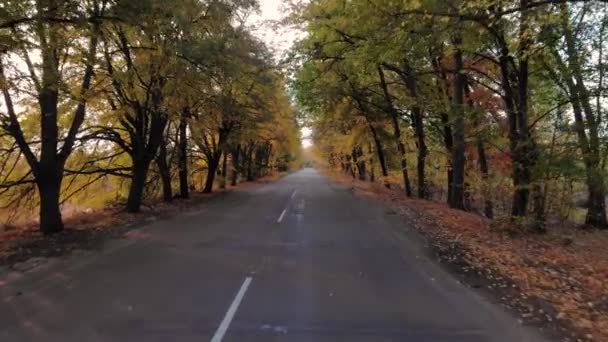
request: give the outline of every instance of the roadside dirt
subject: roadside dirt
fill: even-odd
[[[332,173],[328,175],[338,182],[349,185],[355,193],[382,200],[393,211],[402,216],[426,237],[437,256],[450,270],[461,276],[464,282],[472,287],[491,293],[493,298],[518,314],[522,323],[541,327],[566,341],[608,341],[608,232],[584,231],[572,227],[550,226],[546,235],[526,234],[517,234],[515,229],[504,222],[493,222],[478,215],[451,209],[441,203],[407,198],[399,189],[388,189],[379,184],[359,181],[340,174]]]

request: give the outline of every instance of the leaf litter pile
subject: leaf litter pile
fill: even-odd
[[[544,235],[530,234],[514,234],[508,222],[493,222],[478,215],[451,209],[442,203],[408,198],[399,190],[389,189],[377,184],[360,181],[333,173],[332,178],[341,183],[350,185],[354,192],[383,200],[393,210],[407,219],[427,240],[440,260],[464,278],[464,282],[470,286],[487,290],[504,305],[519,314],[521,323],[547,328],[565,341],[608,341],[608,232],[593,231],[585,232],[572,227],[548,227],[550,232]]]

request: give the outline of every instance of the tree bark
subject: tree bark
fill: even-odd
[[[239,143],[236,148],[233,150],[232,155],[232,171],[231,186],[236,186],[238,181],[238,177],[240,166],[239,162],[240,164],[241,145]]]
[[[143,198],[149,165],[146,161],[140,160],[135,160],[132,168],[131,177],[131,181],[127,203],[126,208],[129,213],[135,213],[140,211],[141,206]]]
[[[16,114],[2,62],[0,60],[0,81],[5,108],[8,113],[7,131],[15,140],[26,160],[34,176],[39,193],[40,205],[39,211],[40,229],[44,234],[53,234],[63,230],[63,226],[60,205],[61,188],[66,161],[72,153],[77,135],[85,119],[87,102],[85,96],[91,87],[98,46],[100,22],[95,21],[92,26],[87,49],[84,53],[85,62],[83,77],[76,95],[80,97],[73,112],[67,134],[61,137],[64,144],[58,149],[60,136],[58,122],[59,91],[61,87],[62,71],[60,67],[60,59],[63,52],[59,23],[46,23],[40,18],[33,22],[33,31],[40,43],[40,56],[41,74],[39,79],[33,70],[28,50],[24,48],[26,64],[30,72],[30,77],[36,88],[38,104],[40,111],[40,160],[36,157],[25,137],[19,119]],[[41,2],[35,2],[36,16],[53,18],[57,16],[58,6]],[[94,8],[87,8],[97,15],[101,15],[105,9],[105,4],[96,3]]]
[[[163,200],[166,202],[171,202],[173,199],[172,185],[171,178],[171,173],[170,168],[167,162],[167,151],[166,146],[164,140],[159,147],[159,151],[158,155],[156,159],[156,163],[158,168],[161,179],[163,195]]]
[[[451,198],[452,194],[453,176],[452,155],[453,151],[453,136],[452,129],[450,124],[449,115],[446,113],[441,113],[440,116],[443,128],[443,136],[444,144],[446,152],[449,157],[446,158],[448,164],[446,172],[447,180],[447,201],[448,205],[452,202]]]
[[[376,129],[371,122],[370,123],[368,119],[368,126],[372,135],[373,140],[376,147],[376,151],[382,172],[382,176],[385,178],[385,184],[388,188],[390,185],[386,180],[387,175],[388,177],[388,169],[383,145],[379,137]]]
[[[486,217],[491,219],[494,217],[493,210],[493,203],[489,196],[487,186],[488,188],[489,172],[489,165],[488,163],[484,144],[482,139],[478,137],[477,140],[478,165],[482,176],[484,191],[484,213]]]
[[[371,143],[368,146],[369,155],[370,175],[370,182],[375,182],[375,171],[374,154],[373,147]]]
[[[409,95],[415,102],[415,104],[411,106],[411,114],[410,112],[411,124],[416,138],[417,152],[417,171],[418,197],[423,199],[427,197],[427,187],[425,174],[426,160],[428,153],[428,148],[425,139],[424,121],[423,111],[418,103],[418,81],[416,72],[409,64],[406,59],[403,63],[403,70],[393,69],[401,78],[405,84]],[[385,87],[385,81],[383,81],[383,87]]]
[[[39,216],[40,218],[40,228],[43,234],[48,235],[62,231],[64,227],[60,207],[60,196],[63,171],[57,170],[53,173],[52,169],[47,169],[37,182],[40,200]]]
[[[452,161],[453,172],[452,177],[452,190],[450,198],[450,207],[463,210],[465,209],[465,191],[464,187],[465,169],[465,145],[464,122],[464,90],[466,86],[466,76],[463,69],[463,57],[460,48],[462,41],[461,34],[458,27],[453,40],[455,48],[454,57],[455,66],[453,106],[452,111],[453,118],[452,120],[453,138]],[[461,23],[456,24],[461,26]]]
[[[363,154],[363,150],[360,146],[356,146],[353,150],[353,159],[355,163],[357,166],[358,176],[359,180],[365,181],[367,177],[366,171],[366,163],[365,159],[362,158]]]
[[[247,158],[246,164],[247,162],[247,171],[246,169],[247,175],[247,181],[253,181],[255,180],[253,166],[253,156],[255,145],[255,144],[251,143],[247,150],[246,156]]]
[[[179,132],[178,155],[179,161],[178,159],[179,175],[178,173],[180,188],[180,197],[185,199],[189,198],[189,181],[188,158],[188,145],[187,130],[188,124],[187,119],[188,115],[186,109],[182,114],[180,118]]]
[[[585,224],[589,226],[604,229],[608,228],[606,213],[606,194],[605,183],[600,154],[601,147],[599,129],[601,119],[599,113],[595,114],[590,103],[591,95],[584,82],[581,57],[576,46],[576,39],[570,23],[570,12],[567,4],[561,4],[560,9],[568,62],[568,67],[561,60],[559,52],[554,52],[560,70],[563,75],[572,105],[575,119],[575,128],[577,132],[579,144],[583,157],[586,170],[586,180],[588,191],[588,209]]]
[[[519,65],[511,52],[502,27],[496,27],[495,36],[500,53],[499,64],[501,75],[501,86],[504,92],[503,98],[509,123],[509,135],[512,164],[512,178],[514,189],[511,214],[514,218],[527,216],[530,194],[532,186],[532,169],[537,164],[538,152],[528,124],[528,80],[529,76],[528,59],[530,40],[528,34],[527,14],[524,10],[521,14],[521,21],[519,31],[519,48],[517,52],[517,58]],[[520,0],[520,5],[525,8],[528,4],[528,0]]]
[[[417,157],[417,165],[418,187],[418,198],[424,199],[428,197],[427,187],[425,173],[426,162],[426,158],[428,154],[428,149],[426,145],[423,118],[422,111],[419,106],[415,106],[412,110],[412,123],[414,127],[415,133],[417,140],[417,146],[418,150]]]
[[[215,179],[219,165],[221,157],[221,152],[220,152],[212,156],[207,160],[208,164],[208,168],[207,173],[205,184],[203,191],[203,193],[210,193],[213,191],[213,187]]]
[[[412,190],[410,181],[409,177],[407,161],[405,144],[400,139],[397,143],[398,150],[400,154],[401,158],[401,166],[402,176],[404,184],[405,192],[408,197],[412,197]],[[400,133],[396,132],[401,130],[397,128],[395,131],[395,136],[400,136]],[[394,123],[395,127],[397,127],[399,123]]]
[[[447,200],[448,206],[451,202],[453,172],[453,168],[451,158],[453,151],[453,134],[449,116],[447,112],[447,107],[445,111],[441,111],[439,115],[442,127],[442,134],[445,150],[447,154],[446,162],[447,164],[446,170],[447,184]],[[441,94],[444,98],[446,103],[452,103],[453,99],[450,93],[450,84],[445,69],[440,66],[440,62],[441,58],[438,53],[436,56],[431,50],[430,55],[431,63],[437,79],[435,84],[439,94]]]
[[[469,80],[467,80],[467,85],[465,88],[465,96],[467,100],[469,108],[474,112],[474,126],[478,131],[475,138],[478,157],[478,164],[483,183],[482,186],[483,190],[482,191],[484,199],[484,213],[486,217],[492,219],[493,217],[493,203],[489,197],[488,189],[489,171],[489,166],[486,154],[484,140],[480,131],[481,127],[480,116],[479,110],[475,106],[471,97],[470,84]]]
[[[405,192],[408,197],[412,197],[412,190],[408,172],[407,155],[405,145],[402,140],[401,130],[399,120],[399,115],[393,104],[392,99],[388,91],[388,88],[382,68],[379,65],[378,70],[386,104],[387,109],[386,110],[390,115],[391,120],[393,127],[393,136],[397,144],[397,146],[400,156],[401,170]]]
[[[228,155],[228,153],[224,153],[223,155],[221,173],[220,185],[220,189],[224,189],[226,188],[227,178]]]

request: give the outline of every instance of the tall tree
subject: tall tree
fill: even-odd
[[[2,7],[8,15],[6,21],[0,25],[10,32],[9,45],[3,49],[0,64],[0,78],[6,114],[1,117],[1,128],[13,137],[28,164],[39,194],[40,211],[39,218],[41,231],[47,235],[63,230],[60,200],[66,162],[74,150],[80,129],[85,119],[87,102],[90,96],[97,59],[98,45],[103,18],[108,6],[108,0],[94,0],[81,2],[64,0],[39,0],[30,2],[11,2]],[[39,131],[33,134],[24,130],[21,121],[23,117],[22,108],[14,99],[32,101],[39,118]],[[21,78],[22,71],[27,79],[24,90]],[[39,56],[40,62],[36,62],[34,56]],[[85,70],[76,74],[75,70]]]

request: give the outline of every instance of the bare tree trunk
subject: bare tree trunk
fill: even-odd
[[[384,152],[384,148],[381,142],[376,129],[368,120],[368,124],[376,147],[376,151],[380,165],[383,177],[386,178],[388,175],[388,169],[386,159]],[[385,186],[390,187],[390,183],[386,182]]]
[[[417,105],[412,111],[412,116],[414,128],[416,133],[418,153],[417,154],[417,165],[418,187],[418,198],[424,199],[428,197],[426,179],[425,174],[426,158],[428,153],[428,149],[426,145],[425,138],[423,118],[422,111]]]
[[[452,129],[449,121],[449,117],[447,113],[441,113],[441,119],[443,127],[443,135],[445,148],[448,155],[447,162],[448,164],[446,173],[447,179],[447,202],[448,204],[452,203],[451,196],[452,196],[453,174],[453,169],[451,157],[453,152],[453,138]]]
[[[378,65],[378,70],[386,104],[387,109],[386,110],[390,115],[393,128],[393,134],[400,155],[401,169],[405,192],[408,197],[412,197],[412,190],[408,172],[407,155],[405,145],[402,140],[401,130],[399,120],[399,115],[393,104],[392,99],[388,91],[388,88],[382,68]]]
[[[401,158],[401,168],[404,185],[406,194],[408,197],[412,197],[412,190],[408,172],[407,157],[405,145],[401,140],[400,135],[400,129],[396,128],[395,131],[395,136],[399,136],[399,140],[397,143],[398,150],[400,154]],[[398,127],[398,123],[394,123],[394,127]],[[396,132],[399,131],[399,133]]]
[[[47,169],[44,174],[40,178],[37,183],[40,199],[40,228],[43,233],[47,235],[59,232],[63,230],[63,224],[60,206],[60,194],[61,188],[62,172],[52,171],[52,169]]]
[[[171,173],[170,168],[167,162],[167,151],[166,146],[164,140],[159,147],[159,152],[157,157],[156,162],[159,172],[161,178],[163,194],[163,200],[166,202],[171,202],[173,199],[172,186],[171,177]]]
[[[502,79],[501,84],[504,93],[503,98],[509,123],[509,131],[510,149],[512,157],[512,179],[514,188],[511,217],[527,217],[530,194],[532,186],[532,170],[536,163],[538,156],[538,152],[528,124],[528,80],[529,76],[528,65],[528,57],[530,41],[527,37],[527,14],[522,12],[519,32],[519,48],[517,53],[518,65],[503,33],[504,28],[497,27],[497,43],[500,51],[499,64]],[[527,0],[520,0],[520,4],[523,8],[527,8]]]
[[[489,196],[487,186],[488,188],[489,172],[489,167],[483,141],[480,137],[477,140],[478,164],[482,175],[484,190],[484,213],[486,217],[491,219],[494,217],[493,210],[493,203]]]
[[[255,144],[250,144],[252,145],[248,147],[247,152],[247,168],[246,173],[247,171],[247,181],[253,181],[255,180],[253,166],[253,156]]]
[[[489,167],[484,144],[484,140],[481,133],[478,130],[476,137],[476,145],[478,157],[478,164],[480,172],[482,176],[483,183],[482,188],[483,188],[484,206],[484,212],[485,216],[491,219],[493,218],[493,204],[489,196],[488,189],[489,171]],[[467,100],[469,108],[474,112],[474,122],[475,128],[479,130],[481,126],[479,115],[479,111],[476,107],[471,98],[470,85],[467,79],[467,85],[465,88],[465,96]]]
[[[214,182],[216,177],[222,154],[223,152],[219,151],[215,153],[207,158],[208,167],[206,179],[204,188],[202,193],[212,193],[213,189]]]
[[[601,119],[600,113],[594,113],[590,102],[591,94],[584,82],[581,56],[576,47],[576,39],[570,23],[570,12],[566,3],[560,5],[562,24],[565,39],[568,62],[568,66],[564,65],[558,52],[554,53],[564,77],[572,104],[576,123],[575,127],[577,132],[586,168],[586,180],[588,191],[588,209],[585,221],[586,225],[602,229],[608,229],[606,214],[606,188],[600,154],[601,147],[599,130]]]
[[[370,175],[370,182],[375,182],[375,172],[374,153],[373,148],[371,142],[368,147],[369,151],[369,155]]]
[[[135,213],[140,211],[141,206],[143,198],[149,165],[146,165],[146,162],[141,160],[135,160],[132,168],[131,177],[131,183],[129,191],[127,202],[127,211],[131,213]]]
[[[363,154],[363,150],[360,146],[356,146],[353,150],[353,157],[357,166],[357,168],[359,180],[365,181],[367,177],[366,172],[367,172],[366,167],[366,163],[365,159],[362,158]]]
[[[452,189],[450,207],[463,210],[465,209],[465,191],[464,187],[465,169],[465,145],[464,122],[464,91],[466,84],[466,76],[463,69],[463,58],[460,46],[462,43],[460,28],[457,28],[453,41],[456,50],[454,54],[455,69],[454,82],[454,99],[452,111],[453,118],[452,122],[453,136],[452,163],[453,170],[452,181]],[[456,24],[461,26],[461,23]]]
[[[238,181],[238,175],[240,167],[240,162],[241,146],[239,143],[236,148],[236,149],[233,150],[232,155],[232,173],[231,186],[236,186]]]
[[[444,142],[445,150],[448,156],[446,159],[447,165],[446,169],[447,185],[447,201],[448,205],[452,202],[451,195],[452,195],[453,173],[453,168],[451,158],[453,151],[453,134],[449,116],[446,111],[441,111],[439,116],[441,120],[443,141]],[[453,99],[450,93],[450,86],[446,71],[440,65],[441,56],[430,51],[430,57],[432,66],[437,78],[436,85],[439,94],[442,94],[448,103],[452,103]]]
[[[428,154],[428,150],[425,139],[425,135],[423,115],[423,111],[418,102],[418,78],[415,70],[410,65],[407,60],[403,60],[402,67],[398,67],[393,65],[382,64],[388,69],[398,74],[405,84],[409,95],[416,102],[411,107],[411,124],[415,134],[417,149],[417,172],[418,198],[427,198],[428,194],[425,171],[426,163],[426,158]],[[383,89],[385,100],[389,106],[389,114],[393,115],[397,113],[394,107],[392,99],[389,93],[384,74],[381,67],[378,67],[381,83]]]
[[[178,151],[178,156],[180,192],[180,197],[185,199],[189,197],[189,182],[188,175],[189,177],[188,164],[188,147],[187,128],[188,124],[187,119],[187,114],[185,110],[180,117]]]
[[[221,189],[225,189],[226,188],[227,176],[228,157],[228,153],[224,153],[223,155],[223,159],[221,171],[220,187]]]

